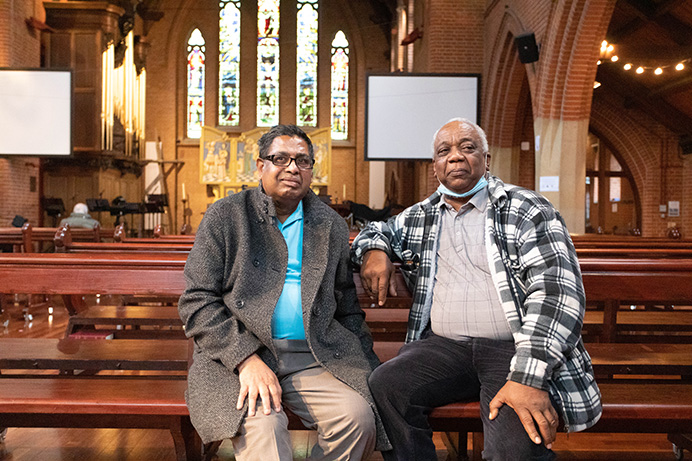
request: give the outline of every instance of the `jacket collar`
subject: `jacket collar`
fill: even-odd
[[[320,223],[328,216],[328,207],[321,206],[321,201],[311,189],[308,189],[306,196],[302,200],[303,205],[304,219],[305,224],[309,223],[313,225]],[[260,215],[264,215],[268,218],[276,217],[276,209],[272,199],[264,192],[261,182],[258,187],[250,190],[250,201]]]
[[[503,181],[497,177],[491,174],[488,174],[488,191],[490,200],[492,205],[499,208],[503,207],[508,198],[508,196],[505,189],[505,185]]]

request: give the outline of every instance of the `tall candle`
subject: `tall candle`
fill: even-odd
[[[346,200],[346,184],[343,184],[342,197],[342,201]]]
[[[185,184],[186,183],[182,183],[182,198],[183,200],[186,199]]]

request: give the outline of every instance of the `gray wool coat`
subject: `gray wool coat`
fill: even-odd
[[[277,355],[272,341],[271,318],[283,286],[287,269],[288,251],[284,238],[274,223],[275,210],[272,200],[259,188],[238,193],[218,201],[209,207],[201,223],[185,267],[186,288],[179,302],[179,311],[187,336],[194,339],[193,361],[188,374],[187,402],[193,424],[205,444],[235,436],[247,411],[247,399],[243,410],[235,409],[240,387],[237,366],[251,354],[257,353],[272,370],[278,371]],[[357,300],[349,259],[348,230],[344,220],[309,190],[304,200],[304,231],[301,285],[303,316],[307,342],[318,362],[334,376],[351,387],[368,401],[376,418],[378,450],[391,448],[367,384],[368,375],[380,363],[372,348],[372,339]]]

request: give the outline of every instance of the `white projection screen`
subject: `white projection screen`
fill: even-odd
[[[456,117],[466,118],[476,123],[479,123],[480,74],[371,74],[367,76],[366,95],[366,107],[365,160],[429,160],[432,155],[432,136],[447,121]]]
[[[26,69],[18,69],[0,68],[0,156],[18,155],[29,156],[67,156],[72,154],[72,72],[68,70]]]

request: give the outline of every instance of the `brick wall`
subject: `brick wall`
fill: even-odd
[[[39,32],[29,28],[25,22],[26,18],[32,17],[43,18],[42,5],[40,1],[15,0],[3,0],[0,5],[0,67],[22,67],[27,68],[40,67],[40,36]],[[14,158],[0,158],[0,222],[0,226],[9,226],[15,215],[22,215],[37,226],[39,222],[39,162],[37,158],[26,157]],[[36,192],[30,192],[30,183],[33,177],[36,184]]]
[[[485,8],[485,1],[474,0],[461,2],[457,0],[428,0],[423,5],[417,4],[417,8],[423,8],[423,40],[414,46],[421,48],[421,52],[415,53],[416,59],[414,66],[415,72],[446,73],[475,73],[482,74],[484,57],[483,20]],[[431,161],[418,165],[417,179],[420,185],[417,200],[421,200],[435,191],[439,184],[433,175]]]

